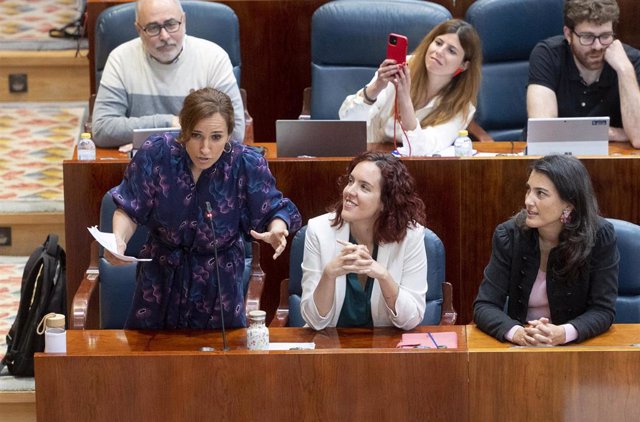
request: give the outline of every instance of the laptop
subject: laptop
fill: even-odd
[[[153,135],[162,135],[166,133],[170,133],[175,136],[176,136],[180,133],[181,129],[180,127],[164,127],[162,128],[151,128],[133,129],[132,148],[135,151],[139,149],[146,140],[149,137]]]
[[[276,140],[278,157],[353,157],[367,150],[367,130],[365,121],[325,120],[276,120]]]
[[[576,118],[529,118],[527,129],[527,155],[569,154],[576,155],[608,155],[608,147],[609,117],[578,117]]]

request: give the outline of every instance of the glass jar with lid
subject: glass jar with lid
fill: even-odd
[[[249,326],[247,329],[247,348],[250,350],[268,350],[269,346],[269,333],[268,328],[265,323],[266,316],[266,312],[261,310],[256,310],[249,312]]]

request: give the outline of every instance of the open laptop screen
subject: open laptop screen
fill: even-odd
[[[576,155],[608,155],[608,145],[609,117],[579,117],[575,118],[532,118],[528,120],[527,133],[527,155],[569,154]]]
[[[365,121],[323,120],[276,120],[276,136],[278,157],[353,157],[367,150],[367,134]]]

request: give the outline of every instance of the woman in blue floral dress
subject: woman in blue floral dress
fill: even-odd
[[[111,194],[118,207],[113,218],[113,229],[120,253],[124,253],[126,245],[138,224],[147,226],[150,235],[139,257],[153,259],[139,264],[136,291],[126,327],[134,329],[214,329],[221,327],[218,295],[218,280],[222,286],[221,293],[225,327],[246,327],[242,278],[244,263],[244,233],[271,244],[275,250],[274,259],[284,250],[288,233],[301,227],[301,217],[295,205],[278,191],[265,159],[253,148],[229,141],[234,125],[233,107],[228,96],[212,88],[204,88],[187,95],[180,115],[181,135],[176,139],[169,135],[148,139],[129,164],[121,184],[112,190]],[[213,207],[214,237],[206,216],[206,202]],[[214,260],[214,243],[217,250],[218,262]],[[216,279],[217,264],[220,280]]]

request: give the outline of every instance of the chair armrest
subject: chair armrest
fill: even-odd
[[[310,118],[310,110],[311,102],[312,88],[310,87],[306,87],[303,91],[303,103],[301,112],[298,118],[300,120],[309,120]]]
[[[260,310],[260,304],[266,276],[260,265],[260,243],[257,241],[252,241],[252,267],[247,289],[247,294],[245,298],[245,309],[247,317],[249,312],[255,310]]]
[[[70,326],[71,329],[85,329],[87,325],[88,312],[90,303],[99,280],[98,259],[98,245],[96,241],[92,241],[90,248],[90,263],[78,288],[73,298],[71,307],[72,315]]]
[[[443,299],[440,325],[455,325],[457,318],[457,313],[453,306],[453,288],[450,282],[443,282],[442,285]]]
[[[96,95],[95,93],[90,95],[88,105],[89,107],[88,114],[87,118],[84,123],[84,129],[83,127],[84,132],[92,133],[92,116],[95,102],[97,94]]]
[[[288,323],[289,309],[289,305],[288,300],[289,294],[288,289],[289,279],[283,279],[280,284],[280,297],[279,304],[274,317],[269,326],[272,327],[286,327]]]
[[[245,127],[245,133],[244,144],[251,144],[255,141],[254,136],[254,125],[252,116],[249,114],[247,104],[247,93],[244,88],[240,88],[241,95],[244,109]]]
[[[483,142],[494,142],[494,139],[474,120],[468,125],[468,130],[473,139],[473,140]]]

